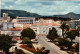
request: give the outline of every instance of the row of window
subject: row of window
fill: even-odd
[[[33,20],[18,20],[18,22],[33,22]]]
[[[16,18],[19,19],[35,19],[33,18]]]

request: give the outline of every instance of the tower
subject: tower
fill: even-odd
[[[3,17],[8,17],[8,13],[3,13]]]

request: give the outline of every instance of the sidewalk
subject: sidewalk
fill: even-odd
[[[40,48],[41,48],[40,44],[38,43],[33,43],[33,45],[35,49]]]
[[[41,48],[41,46],[39,42],[37,40],[36,43],[32,43],[32,45],[33,45],[35,49],[40,48]],[[35,39],[30,40],[33,42],[35,42]],[[37,44],[37,42],[38,42],[38,43]]]

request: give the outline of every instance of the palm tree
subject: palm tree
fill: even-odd
[[[68,32],[69,30],[69,26],[64,23],[59,27],[62,29],[62,35],[64,39],[64,33]],[[65,32],[63,31],[66,30]]]

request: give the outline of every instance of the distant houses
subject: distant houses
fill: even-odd
[[[60,27],[62,23],[67,23],[65,24],[69,25],[69,27],[73,29],[77,29],[80,27],[77,25],[80,25],[80,20],[74,20],[64,21],[58,20],[48,19],[50,18],[46,19],[42,18],[37,18],[37,21],[35,17],[21,17],[17,16],[16,18],[11,20],[10,17],[9,15],[8,17],[8,13],[3,13],[3,17],[0,18],[0,34],[7,34],[13,38],[13,40],[16,39],[20,39],[21,35],[22,34],[20,34],[22,30],[28,28],[29,26],[32,30],[33,29],[37,36],[48,36],[46,35],[50,32],[48,31],[52,29],[52,27],[56,28],[57,32],[59,36],[62,36],[62,29]]]

